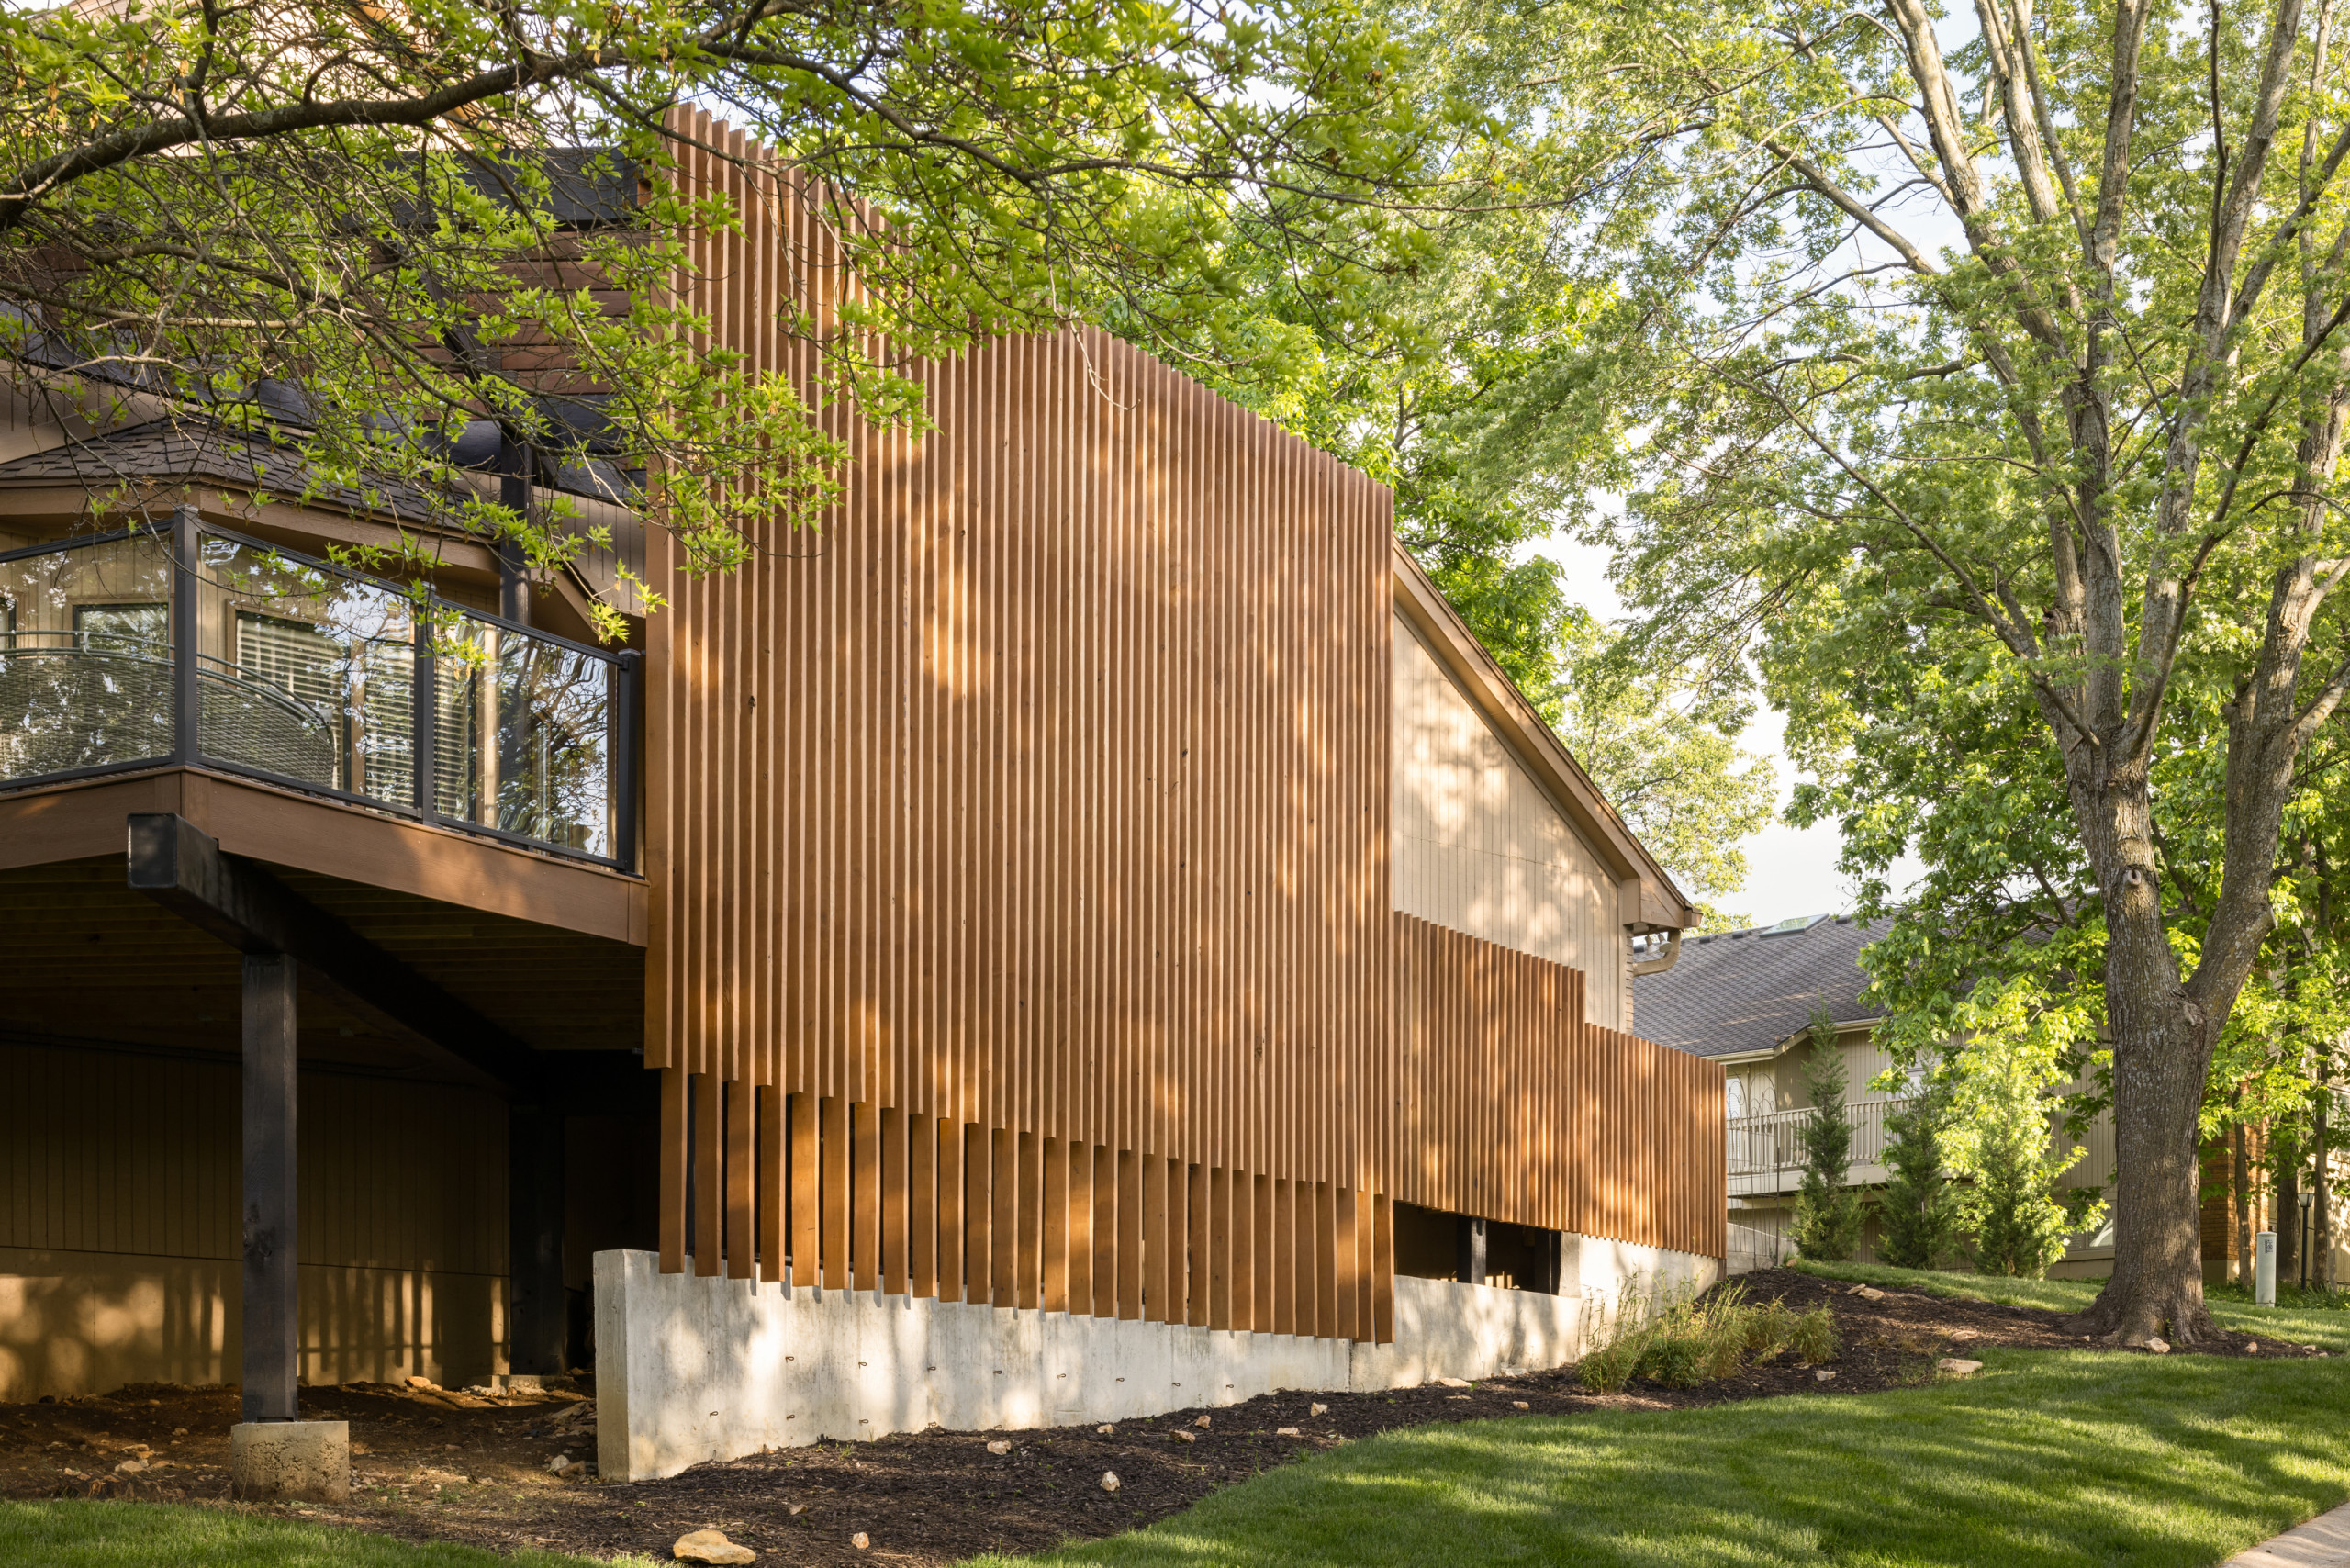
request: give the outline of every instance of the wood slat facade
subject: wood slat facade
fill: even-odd
[[[1391,1338],[1393,1200],[1720,1255],[1720,1072],[1583,1022],[1583,974],[1394,915],[1390,878],[1393,581],[1390,495],[1381,487],[1121,342],[1091,330],[1002,341],[916,369],[934,428],[919,438],[831,416],[855,454],[847,498],[816,533],[758,537],[764,554],[739,572],[695,579],[656,535],[647,569],[670,608],[648,620],[645,867],[651,892],[644,1060],[662,1071],[664,1267],[1203,1325],[1382,1340]],[[807,375],[810,349],[778,323],[786,304],[823,324],[843,286],[838,247],[790,185],[683,147],[683,178],[734,199],[740,231],[704,236],[680,293],[754,368]],[[694,140],[745,151],[742,137],[701,116]]]

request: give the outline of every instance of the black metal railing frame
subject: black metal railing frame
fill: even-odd
[[[426,592],[413,654],[410,741],[414,799],[406,802],[349,790],[202,753],[198,585],[201,538],[208,537],[252,548],[295,566],[408,597],[410,590],[202,521],[192,509],[179,509],[168,526],[148,523],[64,542],[49,542],[0,553],[0,564],[149,536],[168,538],[172,558],[173,745],[170,755],[122,760],[0,781],[0,792],[165,766],[200,766],[408,817],[460,832],[632,872],[635,871],[642,718],[643,655],[631,651],[609,652]],[[604,662],[610,666],[606,741],[613,855],[599,855],[438,811],[435,798],[439,722],[438,660],[429,628],[442,610]]]

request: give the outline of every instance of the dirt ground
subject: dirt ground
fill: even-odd
[[[502,1550],[533,1546],[605,1558],[633,1551],[666,1561],[678,1535],[716,1527],[771,1561],[947,1564],[988,1549],[1016,1552],[1120,1532],[1176,1513],[1213,1490],[1312,1452],[1400,1426],[1580,1410],[1677,1408],[1795,1393],[1860,1394],[1927,1380],[1935,1359],[1986,1346],[2092,1349],[2058,1314],[1888,1292],[1871,1297],[1803,1273],[1766,1270],[1738,1282],[1758,1302],[1778,1297],[1798,1311],[1826,1301],[1836,1314],[1843,1347],[1834,1362],[1817,1370],[1776,1359],[1701,1389],[1676,1391],[1641,1383],[1612,1397],[1582,1393],[1571,1370],[1481,1381],[1472,1387],[1264,1396],[1236,1406],[1117,1423],[1109,1434],[1090,1427],[992,1434],[931,1432],[800,1449],[701,1465],[662,1482],[604,1484],[583,1462],[558,1476],[550,1462],[594,1458],[593,1401],[583,1391],[507,1396],[369,1383],[304,1391],[304,1415],[352,1422],[353,1495],[349,1506],[264,1508],[226,1501],[228,1430],[239,1414],[234,1390],[136,1384],[110,1394],[0,1407],[0,1496],[110,1495],[269,1510],[420,1540],[442,1540]],[[2311,1349],[2224,1337],[2209,1354],[2310,1355]],[[1121,1478],[1115,1495],[1100,1487],[1105,1470]],[[988,1442],[1009,1439],[1009,1453],[990,1454]]]

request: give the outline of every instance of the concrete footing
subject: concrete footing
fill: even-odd
[[[229,1473],[232,1495],[247,1500],[296,1500],[341,1503],[349,1500],[351,1488],[349,1428],[346,1421],[292,1421],[237,1424],[231,1428]]]
[[[1376,1345],[971,1305],[661,1272],[654,1253],[607,1252],[595,1255],[599,1470],[607,1481],[643,1480],[673,1474],[693,1463],[820,1441],[863,1439],[935,1425],[952,1430],[1016,1429],[1136,1418],[1178,1409],[1230,1406],[1272,1391],[1387,1388],[1567,1364],[1626,1288],[1713,1283],[1720,1260],[1571,1236],[1559,1295],[1407,1277],[1395,1280],[1395,1343]]]

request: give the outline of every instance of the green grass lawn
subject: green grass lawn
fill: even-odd
[[[533,1552],[507,1556],[456,1545],[414,1545],[371,1534],[278,1518],[203,1508],[101,1501],[97,1502],[0,1502],[0,1563],[53,1568],[611,1568],[579,1557]]]
[[[1646,1568],[2202,1568],[2350,1497],[2350,1356],[2271,1361],[1990,1350],[1976,1378],[1860,1396],[1806,1395],[1689,1410],[1529,1417],[1417,1428],[1360,1441],[1215,1494],[1179,1517],[1139,1532],[1026,1561],[1159,1568],[1583,1564]],[[420,1547],[291,1520],[110,1502],[0,1504],[0,1561],[80,1568],[585,1568],[583,1559],[536,1553],[509,1558],[455,1546]],[[1841,1265],[1813,1267],[1821,1275],[2065,1310],[2087,1304],[2095,1282],[2020,1281]],[[2218,1298],[2213,1311],[2232,1328],[2350,1350],[2350,1311],[2319,1305],[2270,1310]]]
[[[1626,1568],[1778,1568],[1783,1565],[2100,1568],[2120,1564],[2202,1568],[2350,1497],[2350,1360],[2250,1361],[1990,1350],[1976,1378],[1857,1397],[1807,1395],[1681,1411],[1521,1418],[1408,1430],[1362,1441],[1212,1495],[1181,1516],[1139,1532],[1028,1561],[1141,1568],[1418,1564],[1619,1564]]]
[[[1863,1263],[1828,1263],[1802,1260],[1789,1266],[1822,1277],[1946,1296],[1967,1297],[2069,1313],[2084,1309],[2095,1299],[2103,1282],[2096,1280],[2031,1280],[1954,1272],[1907,1270]],[[2212,1287],[2207,1298],[2215,1320],[2230,1330],[2350,1353],[2350,1295],[2302,1297],[2298,1291],[2280,1292],[2280,1305],[2259,1308],[2238,1286]]]

